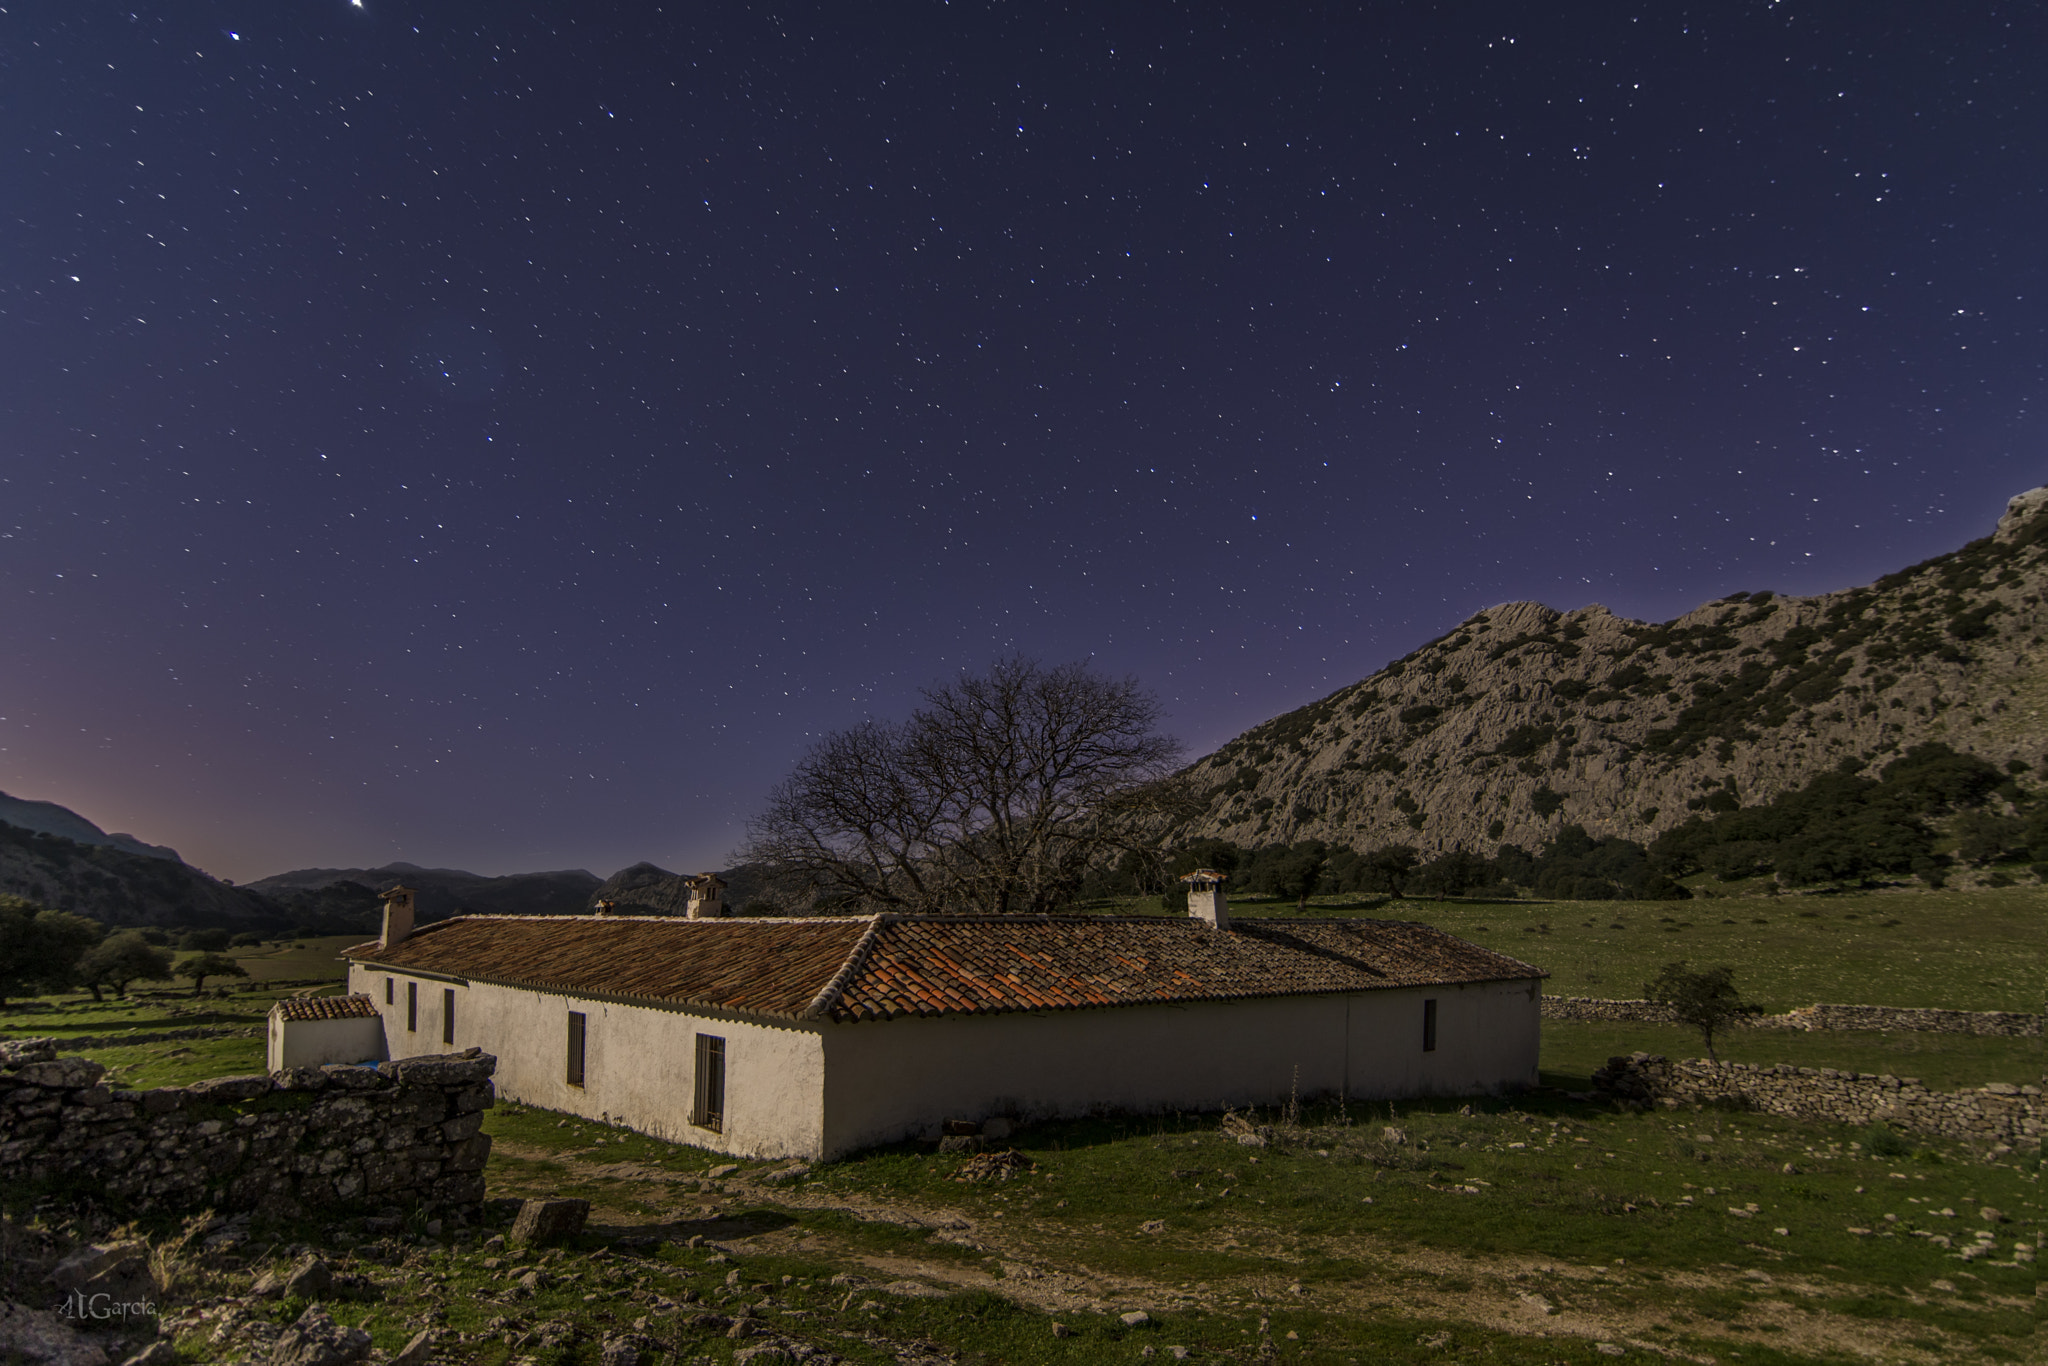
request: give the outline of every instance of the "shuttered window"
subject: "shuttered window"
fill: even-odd
[[[453,989],[444,989],[443,1016],[443,1044],[452,1045],[455,1041],[455,1012],[456,994]]]
[[[699,1033],[695,1040],[694,1104],[690,1122],[695,1126],[722,1133],[725,1102],[725,1040],[721,1037]]]
[[[408,999],[407,1018],[407,1028],[409,1032],[417,1032],[418,1000],[418,983],[409,981],[407,995]]]
[[[1434,999],[1424,999],[1423,1004],[1423,1051],[1432,1052],[1436,1050],[1437,1038],[1438,1002]]]
[[[569,1085],[582,1087],[585,1081],[586,1017],[583,1012],[568,1012],[566,1081]]]

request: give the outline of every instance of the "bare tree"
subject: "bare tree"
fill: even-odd
[[[766,865],[783,888],[822,908],[1045,913],[1070,900],[1090,862],[1153,842],[1162,819],[1187,814],[1188,797],[1172,774],[1182,751],[1177,741],[1155,732],[1161,706],[1132,679],[1104,679],[1083,663],[1046,667],[1025,658],[1012,658],[923,693],[923,705],[903,724],[872,722],[824,737],[772,794],[735,858]]]

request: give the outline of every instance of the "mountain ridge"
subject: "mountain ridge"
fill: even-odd
[[[1739,592],[1662,623],[1628,621],[1597,603],[1565,612],[1534,602],[1511,602],[1481,612],[1357,683],[1247,730],[1183,770],[1203,810],[1169,833],[1174,842],[1213,837],[1248,847],[1317,839],[1354,850],[1408,843],[1426,854],[1540,846],[1566,825],[1645,842],[1699,812],[1770,799],[1845,761],[1864,763],[1934,739],[2002,765],[2048,766],[2048,655],[2042,647],[2048,579],[2048,487],[2012,498],[1991,535],[1859,587],[1807,597]]]
[[[0,791],[0,822],[33,832],[60,836],[80,844],[112,847],[131,854],[183,863],[177,851],[166,846],[149,844],[128,833],[110,833],[82,815],[53,801],[20,798]]]

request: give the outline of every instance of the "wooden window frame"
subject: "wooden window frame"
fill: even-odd
[[[407,982],[407,1028],[408,1032],[416,1033],[418,1026],[418,982]]]
[[[585,1012],[570,1011],[567,1020],[567,1049],[565,1079],[567,1084],[580,1089],[585,1086],[587,1054],[587,1016]]]
[[[690,1120],[692,1126],[723,1133],[726,1101],[726,1038],[698,1032],[695,1037],[693,1079],[693,1105]]]
[[[395,1005],[395,978],[387,975],[384,985],[384,1000],[386,1005]]]
[[[1438,1001],[1434,998],[1425,998],[1423,1002],[1423,1025],[1422,1052],[1433,1052],[1437,1050],[1438,1038]]]
[[[445,988],[443,995],[443,1017],[442,1040],[445,1045],[453,1046],[455,1040],[455,1015],[456,993],[453,988]]]

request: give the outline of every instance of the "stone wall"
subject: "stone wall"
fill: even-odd
[[[1915,1079],[1838,1070],[1689,1060],[1675,1063],[1662,1056],[1638,1052],[1631,1057],[1614,1057],[1592,1077],[1597,1092],[1626,1101],[1720,1104],[1799,1118],[1860,1125],[1881,1121],[1911,1132],[1954,1139],[2035,1148],[2048,1133],[2048,1109],[2039,1086],[2000,1083],[1952,1092],[1932,1091]]]
[[[1948,1033],[1998,1037],[2040,1037],[2043,1033],[2043,1015],[2017,1012],[1978,1012],[1922,1008],[1820,1004],[1775,1015],[1756,1015],[1736,1020],[1740,1027],[1805,1031],[1857,1030]],[[1543,1000],[1543,1018],[1574,1021],[1671,1023],[1673,1019],[1666,1007],[1642,999],[1611,999],[1545,996]]]
[[[57,1056],[54,1039],[0,1042],[0,1187],[12,1192],[56,1187],[127,1209],[293,1212],[355,1202],[473,1204],[481,1199],[490,1138],[481,1132],[483,1111],[493,1106],[495,1058],[474,1049],[465,1054],[419,1057],[375,1067],[335,1065],[197,1082],[187,1086],[136,1091],[102,1085],[104,1067],[86,1058]]]

